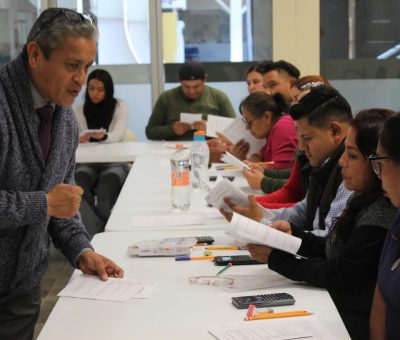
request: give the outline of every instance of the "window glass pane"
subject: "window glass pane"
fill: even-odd
[[[321,71],[331,78],[393,78],[398,76],[398,68],[395,61],[400,59],[400,23],[398,19],[400,12],[400,0],[337,0],[333,1],[327,0],[320,0],[321,40]]]
[[[168,63],[180,63],[188,59],[195,59],[203,62],[226,61],[233,61],[238,62],[265,59],[271,59],[272,55],[272,0],[229,0],[225,1],[219,0],[162,0],[163,42],[164,61]]]

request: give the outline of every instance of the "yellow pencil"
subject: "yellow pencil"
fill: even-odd
[[[239,246],[209,246],[205,248],[208,250],[238,250],[240,249]]]
[[[270,319],[275,318],[282,318],[287,317],[304,316],[310,315],[314,314],[306,311],[300,310],[298,311],[283,312],[277,313],[260,313],[246,318],[247,321],[254,320]]]
[[[260,165],[273,165],[274,163],[274,161],[269,161],[265,162],[257,162],[253,164]]]

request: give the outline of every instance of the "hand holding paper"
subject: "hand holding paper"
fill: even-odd
[[[251,170],[251,168],[246,164],[240,160],[230,153],[229,152],[225,152],[225,153],[221,158],[225,163],[230,164],[236,166],[240,168],[240,170],[243,170],[244,168],[248,170]]]
[[[247,218],[238,214],[234,213],[227,233],[239,242],[242,243],[256,244],[278,249],[295,255],[300,248],[302,241],[301,239],[285,233]]]

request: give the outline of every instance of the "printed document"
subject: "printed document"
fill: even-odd
[[[208,329],[209,333],[217,339],[222,340],[283,340],[306,339],[331,340],[335,338],[320,326],[316,318],[311,317],[307,317],[307,320],[301,319],[290,318],[290,327],[288,327],[288,320],[282,319],[277,319],[253,321],[247,321],[209,326]]]
[[[122,278],[115,278],[109,277],[107,281],[102,281],[97,276],[85,275],[81,274],[72,278],[65,288],[59,292],[58,296],[70,297],[88,299],[123,302],[135,297],[137,295],[142,297],[144,288],[148,285],[137,280]]]
[[[240,170],[243,170],[245,167],[247,170],[251,170],[249,166],[236,157],[230,153],[226,151],[222,156],[221,159],[224,162],[231,165],[236,166],[240,168]]]
[[[282,250],[292,254],[296,254],[300,247],[302,242],[300,238],[294,236],[275,229],[269,226],[260,223],[236,213],[233,213],[233,216],[229,226],[226,232],[227,234],[241,243],[247,243],[259,244]]]
[[[202,121],[202,113],[180,113],[180,121],[192,125],[196,122],[198,121]]]
[[[217,132],[219,133],[221,132],[234,121],[234,118],[220,116],[212,115],[209,114],[207,118],[207,122],[206,135],[210,137],[217,137]]]
[[[218,182],[208,194],[205,199],[206,199],[207,203],[218,209],[222,208],[227,211],[232,211],[226,204],[223,199],[227,197],[234,203],[241,206],[248,206],[248,198],[246,194],[236,187],[228,179],[224,178]]]
[[[265,139],[259,139],[255,138],[247,128],[241,118],[242,117],[237,117],[233,122],[222,131],[222,134],[230,140],[235,145],[239,140],[243,139],[250,144],[250,148],[248,152],[246,157],[248,157],[255,153],[259,153],[261,149],[266,143]]]

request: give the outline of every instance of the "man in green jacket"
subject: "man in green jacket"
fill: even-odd
[[[146,129],[146,134],[148,139],[157,140],[192,140],[194,131],[197,130],[206,130],[206,119],[209,114],[218,116],[235,117],[236,115],[232,106],[227,96],[221,91],[205,85],[207,75],[203,65],[195,61],[189,61],[182,65],[179,71],[178,77],[181,84],[180,86],[164,92],[159,97],[154,107]],[[202,113],[202,119],[191,124],[180,121],[180,113]]]

